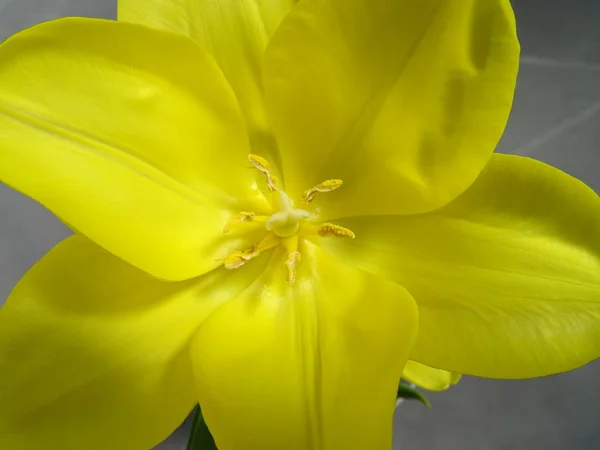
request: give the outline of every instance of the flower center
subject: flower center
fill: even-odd
[[[285,263],[287,270],[287,278],[290,283],[294,284],[297,263],[301,260],[301,253],[298,249],[302,239],[317,235],[324,237],[337,237],[354,239],[355,235],[352,231],[337,225],[329,223],[319,223],[317,215],[301,208],[297,208],[289,195],[279,188],[277,178],[272,175],[268,161],[258,155],[249,155],[248,159],[256,169],[265,174],[267,184],[272,193],[272,201],[273,213],[269,216],[259,216],[252,212],[241,212],[230,220],[224,227],[223,232],[227,233],[233,228],[248,222],[256,222],[264,224],[267,234],[258,244],[246,250],[233,252],[223,260],[225,269],[237,269],[263,252],[280,245],[286,248],[288,257]],[[302,199],[307,206],[313,201],[317,194],[330,192],[339,188],[342,184],[342,180],[330,179],[304,192]]]
[[[265,228],[280,237],[284,238],[292,236],[297,233],[300,227],[300,222],[314,217],[311,213],[305,210],[295,208],[293,202],[284,191],[278,190],[277,194],[279,210],[270,216],[265,223]]]

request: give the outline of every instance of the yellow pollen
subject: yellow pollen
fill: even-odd
[[[288,258],[285,264],[287,268],[288,272],[287,276],[287,280],[290,284],[294,284],[296,280],[296,267],[297,263],[301,260],[301,255],[299,251],[294,251],[288,255]]]
[[[223,230],[223,233],[227,233],[236,226],[242,223],[248,222],[252,222],[255,217],[255,213],[251,212],[240,212],[237,216],[231,219],[226,225]]]
[[[249,161],[260,171],[264,173],[269,172],[270,170],[270,165],[266,159],[260,156],[252,154],[251,153],[248,157]]]
[[[335,224],[327,223],[322,223],[318,231],[318,235],[325,237],[339,237],[353,239],[355,238],[355,233],[348,229]]]
[[[288,272],[287,275],[287,280],[290,284],[294,284],[296,280],[296,268],[297,264],[301,259],[301,254],[298,250],[298,234],[290,237],[282,239],[282,244],[286,249],[288,254],[288,258],[285,263]]]
[[[279,245],[280,239],[272,233],[268,233],[265,237],[258,245],[243,251],[234,251],[224,259],[224,267],[227,269],[236,269],[242,266],[247,262],[255,258],[265,251]]]
[[[236,250],[224,259],[224,267],[227,269],[236,269],[240,267],[250,260],[256,257],[259,253],[252,248],[241,252]]]
[[[270,190],[274,191],[278,190],[278,182],[276,177],[272,175],[270,169],[270,165],[266,159],[257,155],[251,154],[247,156],[252,165],[261,172],[265,174],[267,180],[267,184]]]
[[[340,179],[329,179],[308,190],[304,192],[303,197],[304,201],[308,203],[312,202],[317,193],[323,193],[330,192],[339,188],[344,182]]]

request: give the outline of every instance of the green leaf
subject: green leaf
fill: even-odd
[[[187,450],[218,450],[213,438],[204,420],[200,407],[196,406],[193,413],[193,423],[192,428],[188,442]]]
[[[401,398],[411,400],[417,400],[421,402],[429,408],[431,408],[431,405],[429,401],[426,396],[415,388],[401,383],[399,386],[397,393],[397,398]]]

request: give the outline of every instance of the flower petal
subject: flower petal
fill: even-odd
[[[246,288],[262,269],[259,263],[233,274],[224,270],[215,271],[197,280],[177,283],[159,281],[108,253],[79,234],[60,243],[29,271],[16,287],[0,313],[0,448],[4,449],[117,450],[148,450],[168,436],[183,420],[197,401],[188,351],[189,340],[203,319],[217,307]]]
[[[402,377],[408,381],[415,384],[424,389],[432,391],[442,391],[447,389],[453,385],[459,382],[461,378],[460,374],[443,370],[437,369],[409,360],[406,365],[403,372]]]
[[[134,25],[93,19],[64,19],[42,24],[20,33],[0,46],[0,180],[42,203],[70,225],[108,250],[140,268],[162,278],[185,279],[205,272],[219,264],[214,260],[227,255],[233,245],[222,236],[222,228],[234,211],[246,210],[254,203],[261,207],[260,196],[254,188],[258,174],[243,165],[248,152],[247,139],[234,97],[221,73],[208,56],[186,38]]]
[[[118,20],[138,23],[187,35],[200,44],[216,60],[235,92],[250,133],[250,138],[253,153],[260,154],[274,163],[279,161],[276,144],[271,135],[271,127],[264,103],[262,80],[262,70],[264,52],[268,42],[282,20],[289,12],[297,0],[118,0]]]
[[[301,192],[329,178],[344,179],[345,185],[336,194],[320,198],[323,214],[330,218],[363,214],[416,213],[435,209],[455,198],[473,182],[488,160],[502,133],[511,107],[518,66],[519,49],[513,14],[508,0],[421,1],[403,0],[324,0],[302,2],[286,18],[270,43],[265,56],[265,93],[282,153],[283,173],[288,193]]]
[[[200,403],[208,425],[220,450],[290,450],[355,448],[376,450],[391,448],[393,411],[397,386],[416,331],[416,310],[412,298],[399,286],[349,267],[311,246],[304,250],[296,283],[292,288],[285,280],[285,268],[277,255],[261,279],[235,300],[223,306],[201,327],[193,342],[191,349]]]
[[[361,217],[338,222],[356,232],[356,239],[349,245],[341,241],[322,240],[329,250],[367,270],[401,283],[417,301],[420,314],[419,335],[411,359],[430,366],[460,373],[495,378],[523,378],[541,376],[573,369],[600,356],[600,199],[593,191],[579,181],[541,162],[517,156],[495,155],[472,187],[452,203],[434,213],[408,217]]]

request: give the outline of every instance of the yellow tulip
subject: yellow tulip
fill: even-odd
[[[519,50],[513,15],[507,0],[313,0],[296,3],[291,0],[121,0],[118,22],[88,19],[60,19],[25,30],[0,45],[0,180],[45,205],[77,233],[56,246],[21,279],[0,312],[0,449],[147,450],[169,435],[198,401],[220,450],[287,450],[390,449],[396,388],[407,360],[412,359],[405,376],[441,389],[451,372],[502,378],[533,377],[572,369],[600,356],[600,202],[596,194],[580,182],[555,169],[527,158],[492,154],[509,115],[518,67]]]

